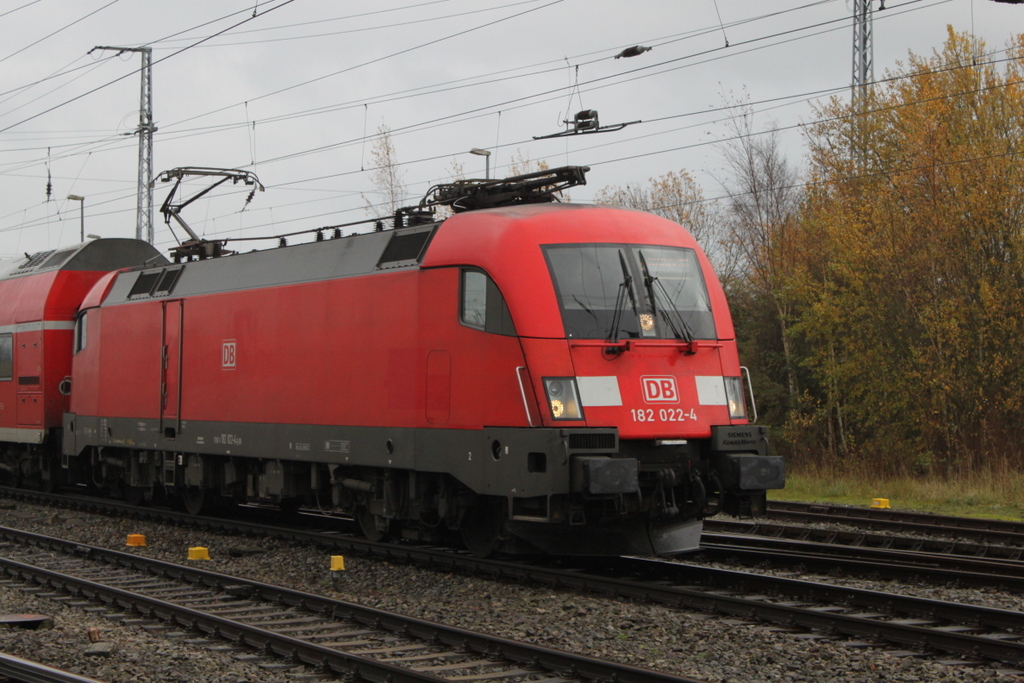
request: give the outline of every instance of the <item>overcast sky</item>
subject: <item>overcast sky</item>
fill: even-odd
[[[773,124],[786,129],[814,120],[813,103],[832,94],[848,98],[852,69],[852,0],[543,0],[378,0],[372,3],[319,0],[178,0],[3,0],[0,4],[0,258],[78,243],[80,202],[66,200],[69,193],[85,197],[85,232],[108,237],[135,236],[140,55],[90,50],[96,46],[153,47],[154,172],[182,166],[232,167],[254,171],[267,188],[242,212],[246,191],[230,188],[184,209],[183,218],[207,237],[249,237],[287,233],[368,218],[366,203],[377,201],[370,178],[374,131],[389,126],[412,204],[435,182],[449,180],[456,164],[470,177],[484,176],[484,158],[467,154],[474,147],[491,149],[491,175],[503,175],[514,156],[592,167],[586,187],[572,190],[572,200],[589,201],[598,190],[686,169],[697,175],[708,197],[721,195],[722,141],[730,137],[723,103],[749,97],[761,128]],[[948,26],[984,38],[989,51],[1002,49],[1014,33],[1024,32],[1024,6],[981,0],[889,0],[873,21],[875,78],[913,54],[928,55],[942,46]],[[534,141],[532,137],[563,131],[562,121],[580,109],[597,109],[602,125],[641,120],[618,132]],[[154,194],[156,245],[165,250],[176,242],[158,211],[169,186],[158,183]],[[798,132],[784,137],[788,155],[798,164],[803,153]],[[637,44],[653,48],[635,58],[613,59],[621,50]]]

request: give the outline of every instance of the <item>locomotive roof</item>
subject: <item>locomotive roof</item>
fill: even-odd
[[[123,272],[98,283],[82,306],[130,304],[137,301],[195,296],[285,286],[422,268],[469,266],[483,269],[493,278],[511,310],[518,315],[516,326],[521,335],[542,338],[563,334],[550,275],[541,247],[546,244],[599,242],[680,246],[694,249],[706,275],[712,305],[723,338],[731,338],[731,326],[722,289],[698,243],[678,224],[653,214],[604,206],[573,204],[529,204],[461,212],[442,222],[359,234],[325,240]]]
[[[456,265],[475,265],[488,269],[499,258],[508,242],[542,243],[546,241],[615,241],[646,240],[645,234],[659,241],[668,233],[681,233],[693,242],[677,224],[649,214],[603,206],[572,204],[528,204],[462,212],[442,222],[348,236],[170,265],[120,274],[104,301],[108,305],[146,299],[211,294],[366,275],[378,272],[411,268]],[[673,234],[672,244],[680,237]],[[583,236],[592,231],[593,237]]]
[[[47,272],[64,271],[108,271],[147,263],[159,265],[166,264],[167,260],[152,246],[144,242],[133,239],[112,238],[92,240],[63,249],[43,251],[32,254],[26,254],[25,257],[0,261],[0,280],[4,280]]]
[[[436,228],[438,224],[352,235],[346,237],[168,265],[158,268],[120,274],[103,303],[113,304],[153,298],[189,296],[304,283],[369,274],[378,270],[418,266],[420,254]]]

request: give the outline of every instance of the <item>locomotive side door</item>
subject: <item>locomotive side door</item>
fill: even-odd
[[[165,438],[174,438],[180,430],[180,417],[182,366],[181,362],[182,348],[183,300],[163,301],[163,312],[161,362],[160,430]]]

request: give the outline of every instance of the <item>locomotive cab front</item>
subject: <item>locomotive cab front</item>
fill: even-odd
[[[619,456],[606,456],[623,470],[632,459],[638,473],[633,491],[655,497],[653,512],[659,516],[703,516],[711,495],[713,507],[738,516],[764,513],[765,489],[780,487],[784,479],[781,459],[767,457],[767,430],[748,425],[748,411],[734,340],[720,337],[696,246],[588,242],[542,246],[549,268],[576,377],[557,379],[558,392],[573,396],[567,408],[545,380],[545,391],[552,420],[581,420],[589,426],[610,425],[618,427]],[[576,470],[613,466],[596,460]],[[720,325],[731,332],[731,322],[723,318]],[[582,480],[576,487],[587,491]]]
[[[702,517],[718,511],[747,516],[764,513],[766,490],[784,486],[784,462],[768,453],[767,429],[750,424],[733,329],[723,291],[700,247],[681,226],[649,214],[605,207],[563,205],[513,207],[456,215],[440,228],[423,265],[471,263],[461,279],[462,311],[479,306],[488,311],[490,329],[511,328],[522,349],[523,365],[517,369],[527,426],[523,434],[557,430],[558,452],[530,453],[528,457],[545,463],[549,481],[564,473],[564,487],[546,486],[543,495],[527,496],[512,488],[508,494],[506,530],[544,551],[559,553],[676,553],[697,548]]]

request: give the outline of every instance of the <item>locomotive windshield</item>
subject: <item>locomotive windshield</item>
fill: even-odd
[[[547,245],[543,247],[555,287],[567,338],[589,339],[674,338],[686,340],[716,338],[716,331],[705,284],[696,254],[693,249],[663,246],[589,243]]]

